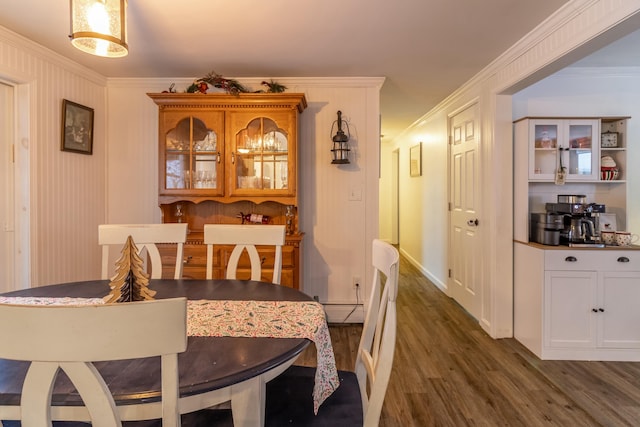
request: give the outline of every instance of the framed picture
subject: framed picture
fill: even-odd
[[[61,150],[91,155],[93,146],[93,133],[94,109],[73,102],[63,98],[62,113],[62,123]]]
[[[415,145],[410,148],[410,177],[417,177],[422,175],[422,144],[421,142]]]

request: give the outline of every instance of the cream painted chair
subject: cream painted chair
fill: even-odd
[[[355,372],[338,371],[341,385],[320,407],[317,416],[313,413],[312,391],[314,382],[315,368],[311,367],[293,366],[267,384],[266,415],[266,427],[279,427],[284,425],[337,427],[342,426],[354,427],[358,426],[373,427],[378,425],[382,407],[390,376],[395,348],[397,323],[396,314],[396,301],[398,289],[399,252],[392,246],[379,240],[374,240],[372,250],[372,262],[374,269],[373,283],[356,360]]]
[[[109,279],[110,266],[115,264],[116,257],[110,263],[110,246],[116,245],[120,250],[126,242],[129,235],[131,236],[140,253],[145,249],[151,261],[151,279],[159,279],[162,275],[162,265],[161,258],[156,243],[171,243],[176,244],[176,251],[174,279],[182,278],[183,262],[183,251],[186,240],[188,223],[167,223],[165,224],[107,224],[99,225],[99,243],[102,247],[102,273],[100,277],[104,280]]]
[[[206,279],[213,279],[213,245],[235,245],[230,257],[227,267],[226,274],[226,279],[236,279],[236,274],[240,257],[245,249],[249,256],[251,264],[251,280],[261,281],[261,261],[255,245],[271,245],[275,247],[275,254],[272,283],[280,284],[282,267],[282,247],[285,242],[285,225],[254,225],[220,224],[205,224],[204,229],[204,242],[207,246],[207,260]]]
[[[167,299],[119,304],[65,306],[19,305],[0,304],[0,358],[13,360],[32,361],[23,384],[20,406],[22,427],[51,427],[51,397],[58,370],[64,371],[77,389],[85,404],[94,427],[121,427],[121,420],[112,395],[106,383],[92,362],[143,358],[160,356],[162,383],[162,423],[163,427],[180,426],[179,401],[178,353],[185,352],[187,345],[186,312],[186,298]]]

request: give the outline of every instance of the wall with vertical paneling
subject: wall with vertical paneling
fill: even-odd
[[[100,276],[100,253],[97,243],[97,225],[105,220],[105,175],[106,79],[12,32],[0,27],[0,78],[18,88],[19,103],[16,157],[21,169],[18,173],[21,188],[30,190],[26,202],[20,202],[18,222],[30,225],[23,235],[28,236],[31,250],[28,257],[24,257],[29,274],[13,285],[15,289],[69,281],[96,278]],[[94,109],[94,130],[93,155],[85,155],[61,151],[61,119],[63,98]]]
[[[343,321],[357,303],[362,303],[371,280],[370,255],[371,240],[378,236],[379,94],[383,78],[274,78],[278,82],[287,86],[289,92],[305,92],[308,106],[300,118],[299,178],[300,228],[304,233],[302,289],[326,304],[328,315],[334,321]],[[108,161],[107,221],[111,223],[125,222],[161,222],[157,198],[158,139],[157,107],[145,93],[165,90],[174,82],[178,91],[184,90],[194,79],[110,79],[108,83]],[[351,165],[331,165],[331,130],[340,109],[351,134]],[[263,78],[240,79],[243,84],[257,89]],[[352,321],[363,320],[360,306],[347,320]],[[352,284],[354,277],[359,277],[362,285],[358,294]]]
[[[173,82],[184,89],[193,79],[115,79],[109,81],[7,30],[0,29],[0,78],[27,89],[28,129],[20,145],[28,159],[29,203],[25,205],[24,218],[30,218],[29,232],[31,248],[29,258],[30,284],[34,286],[99,277],[100,252],[97,243],[97,225],[104,222],[161,222],[157,199],[157,108],[145,93],[164,90]],[[383,78],[277,78],[293,92],[305,92],[309,106],[300,118],[300,227],[305,233],[303,257],[303,290],[327,304],[329,313],[337,320],[366,298],[367,285],[370,281],[370,242],[378,233],[379,93]],[[60,151],[62,98],[95,108],[93,156]],[[331,165],[331,130],[339,109],[349,127],[352,161],[350,165]],[[359,308],[347,320],[360,321],[363,313]],[[358,292],[352,287],[354,277],[359,278],[362,286]],[[247,84],[259,85],[261,78],[242,80]],[[22,282],[16,288],[30,286]]]

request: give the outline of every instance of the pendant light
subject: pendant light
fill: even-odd
[[[126,14],[127,0],[70,0],[71,24],[71,31],[70,38],[72,45],[83,51],[94,55],[106,57],[122,57],[128,54],[126,23]]]

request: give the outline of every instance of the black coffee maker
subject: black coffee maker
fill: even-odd
[[[606,211],[605,205],[594,203],[586,203],[586,195],[558,195],[558,203],[547,203],[546,208],[547,212],[552,212],[564,215],[564,227],[560,234],[560,244],[576,247],[577,246],[584,246],[595,247],[604,246],[601,242],[598,234],[599,226],[599,214]]]

